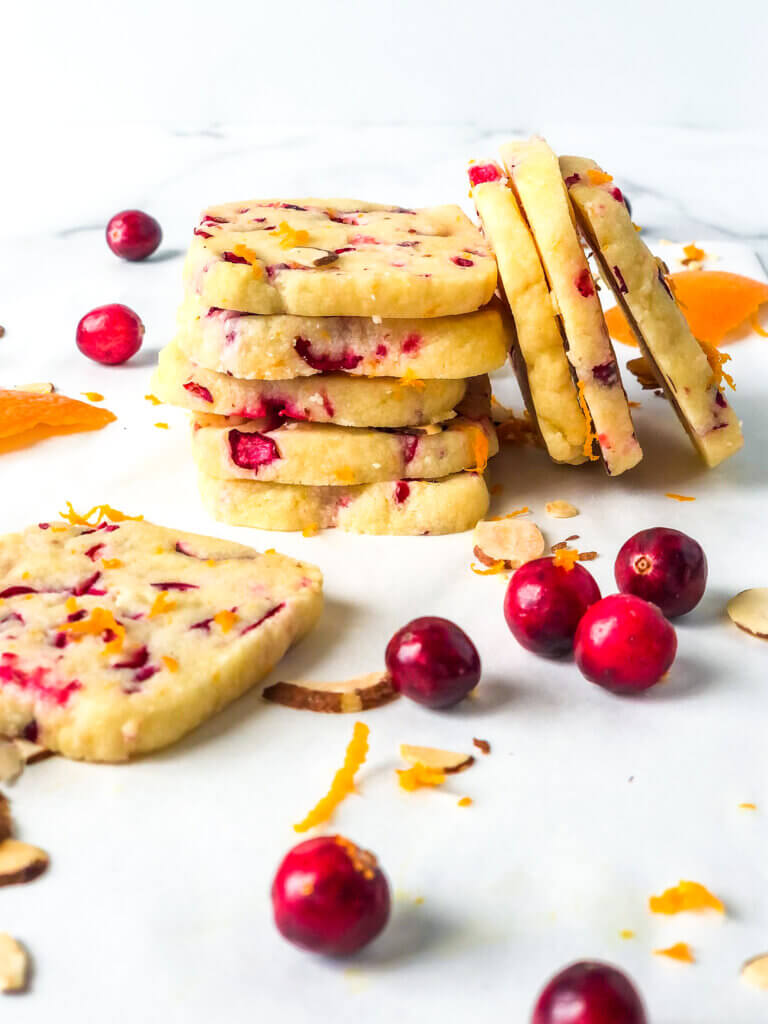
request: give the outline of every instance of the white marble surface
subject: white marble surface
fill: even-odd
[[[290,826],[320,794],[341,759],[352,720],[295,714],[248,697],[174,749],[126,768],[93,767],[53,759],[28,771],[12,792],[22,836],[52,852],[51,873],[32,886],[3,890],[0,927],[26,939],[37,961],[32,993],[11,1004],[15,1020],[26,1022],[252,1020],[307,1024],[323,1015],[345,1022],[524,1020],[544,978],[571,958],[599,956],[621,963],[639,980],[655,1024],[753,1024],[768,1018],[767,998],[738,984],[739,963],[768,946],[766,719],[766,648],[722,621],[723,603],[736,590],[767,582],[763,543],[766,490],[766,340],[750,337],[731,347],[748,447],[714,474],[701,470],[665,403],[645,394],[636,420],[647,457],[638,471],[612,482],[595,469],[555,468],[536,450],[507,450],[493,465],[492,478],[505,487],[497,512],[528,503],[553,542],[573,531],[601,556],[592,566],[605,593],[612,589],[612,557],[630,532],[659,523],[678,526],[702,540],[710,560],[711,584],[702,605],[679,627],[680,653],[671,682],[642,701],[619,700],[586,685],[572,666],[539,661],[514,645],[501,619],[502,582],[470,574],[470,538],[359,538],[331,532],[314,538],[267,535],[213,525],[198,506],[183,414],[144,402],[155,353],[171,334],[180,288],[181,255],[198,210],[208,202],[271,194],[348,194],[409,204],[462,199],[466,161],[491,153],[504,125],[314,127],[310,125],[64,128],[51,124],[12,160],[0,255],[0,382],[52,379],[64,393],[99,390],[120,420],[102,433],[55,440],[3,459],[0,532],[53,516],[67,498],[86,507],[100,500],[160,522],[250,540],[313,560],[326,572],[328,607],[320,632],[289,656],[281,675],[332,678],[377,668],[393,629],[419,613],[445,614],[465,625],[480,647],[486,674],[478,699],[447,715],[431,715],[403,702],[368,716],[373,745],[358,796],[347,801],[333,825],[378,852],[398,894],[393,922],[383,939],[349,967],[317,961],[278,941],[269,917],[267,890],[276,861],[295,838]],[[743,132],[553,124],[536,124],[560,150],[593,154],[615,175],[634,203],[634,217],[658,238],[697,241],[721,257],[716,266],[760,275],[752,250],[768,255],[768,213],[761,177],[768,153],[767,141]],[[148,326],[145,349],[127,368],[99,368],[76,353],[73,328],[85,310],[111,300],[133,305]],[[463,749],[475,735],[490,739],[494,752],[444,792],[403,795],[393,783],[397,743],[407,740]],[[111,212],[134,204],[155,213],[165,229],[164,249],[144,265],[121,264],[105,248],[102,229]],[[651,918],[646,897],[685,876],[709,884],[729,905],[726,920]],[[653,958],[652,949],[679,940],[692,942],[700,964],[688,968]],[[583,509],[580,518],[558,526],[544,520],[543,503],[565,497]],[[665,490],[693,494],[698,501],[680,506],[663,497]],[[508,374],[500,374],[497,390],[517,402]],[[476,799],[468,811],[454,805],[464,792]],[[758,803],[757,814],[738,810],[742,800]]]

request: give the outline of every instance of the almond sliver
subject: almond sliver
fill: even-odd
[[[0,739],[0,782],[5,783],[15,781],[23,771],[25,762],[17,746],[13,741]]]
[[[393,700],[398,696],[387,673],[376,672],[346,680],[324,682],[312,681],[281,681],[265,689],[263,695],[266,700],[288,707],[324,713],[348,713],[377,708]]]
[[[563,500],[556,500],[547,503],[545,507],[546,514],[552,518],[563,519],[574,517],[579,515],[579,510],[575,506],[568,502]]]
[[[22,992],[26,985],[28,965],[28,957],[22,946],[11,936],[6,933],[0,933],[0,992]]]
[[[469,754],[429,747],[406,744],[401,744],[400,749],[401,758],[413,765],[419,765],[446,774],[454,774],[467,768],[474,762],[474,757]]]
[[[49,862],[47,854],[42,850],[29,844],[9,838],[0,843],[0,886],[26,883],[35,879],[45,871]]]
[[[545,545],[543,535],[535,523],[519,519],[504,519],[500,520],[481,520],[475,528],[473,539],[477,557],[488,565],[502,560],[511,568],[517,568],[527,562],[539,557],[544,553]]]
[[[759,989],[768,990],[768,954],[762,954],[747,960],[742,966],[740,973],[740,978],[745,982]]]
[[[738,627],[754,636],[764,639],[768,639],[768,588],[754,588],[740,592],[727,603],[727,613],[731,619]]]

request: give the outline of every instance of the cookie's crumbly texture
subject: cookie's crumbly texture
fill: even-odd
[[[249,418],[277,417],[319,423],[333,423],[355,427],[390,427],[421,426],[449,419],[455,406],[463,399],[467,386],[464,380],[425,380],[422,387],[405,386],[395,378],[352,377],[339,372],[281,381],[243,380],[199,366],[187,358],[177,345],[169,345],[161,351],[152,386],[154,392],[162,401],[198,412]]]
[[[249,315],[203,304],[188,296],[179,309],[177,345],[197,364],[242,379],[281,380],[330,372],[344,372],[354,376],[401,377],[407,374],[418,378],[459,379],[487,373],[504,365],[510,345],[510,338],[497,303],[467,315],[429,319],[375,319],[362,317],[320,317],[277,315]]]
[[[659,380],[693,443],[708,466],[713,467],[740,449],[743,438],[738,418],[717,386],[705,352],[694,337],[665,280],[663,269],[634,229],[621,192],[609,181],[590,181],[590,175],[597,179],[608,177],[593,160],[568,156],[560,158],[561,171],[567,183],[581,229],[599,264],[602,276],[625,314],[647,359],[655,369]]]
[[[192,444],[194,457],[201,473],[222,479],[239,479],[310,486],[349,485],[406,479],[434,479],[473,469],[498,452],[498,441],[490,419],[473,420],[457,417],[442,425],[398,431],[291,422],[272,428],[269,422],[241,420],[235,423],[222,417],[198,416],[193,419]]]
[[[367,203],[355,200],[310,198],[293,200],[251,200],[211,207],[203,215],[191,244],[185,268],[187,288],[209,306],[261,314],[295,314],[307,316],[342,316],[431,317],[462,314],[482,307],[491,299],[496,283],[496,265],[482,236],[457,205],[415,210]]]
[[[537,423],[550,456],[557,462],[580,464],[585,460],[586,423],[578,401],[570,366],[564,349],[561,328],[554,311],[545,275],[532,237],[506,175],[496,163],[484,162],[470,166],[471,193],[486,236],[496,256],[501,284],[514,319],[517,347],[522,358],[513,360],[530,413]]]
[[[262,679],[294,643],[315,624],[322,606],[322,578],[318,568],[277,554],[262,554],[240,544],[189,534],[142,522],[101,523],[96,527],[43,524],[0,539],[0,734],[28,737],[65,756],[90,761],[115,762],[171,744]]]
[[[643,456],[635,435],[631,415],[594,283],[578,237],[568,193],[560,172],[557,158],[543,139],[533,139],[526,142],[512,142],[501,147],[501,156],[517,198],[533,234],[565,331],[568,358],[574,368],[579,388],[592,419],[598,445],[609,475],[618,475],[636,465]]]
[[[482,474],[460,473],[440,480],[394,481],[347,487],[314,487],[235,480],[220,480],[200,474],[200,490],[205,506],[214,518],[230,524],[272,530],[301,530],[311,532],[322,528],[335,527],[355,533],[401,535],[449,534],[470,530],[486,514],[490,499]]]

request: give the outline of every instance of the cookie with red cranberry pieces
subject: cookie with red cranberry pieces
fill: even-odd
[[[262,554],[241,544],[185,533],[141,521],[102,522],[94,526],[44,523],[0,539],[0,735],[23,736],[68,757],[90,761],[117,762],[173,743],[261,680],[296,641],[315,625],[322,606],[322,576],[317,568],[273,552]]]
[[[496,264],[481,234],[458,206],[411,209],[352,200],[311,198],[292,200],[250,200],[207,208],[195,230],[185,268],[186,287],[207,306],[260,314],[292,314],[305,316],[402,317],[433,317],[464,314],[483,307],[492,297],[496,284]]]

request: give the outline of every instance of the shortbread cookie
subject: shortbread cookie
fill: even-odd
[[[575,371],[579,396],[591,417],[597,442],[608,473],[615,476],[635,466],[643,456],[635,435],[631,415],[593,280],[577,234],[570,203],[555,154],[541,138],[510,143],[500,149],[513,188],[533,234],[565,332],[568,357]]]
[[[498,451],[498,442],[490,419],[472,420],[459,416],[442,425],[396,430],[382,430],[290,421],[274,427],[266,421],[240,419],[234,422],[221,417],[198,416],[193,419],[192,447],[197,466],[206,475],[224,479],[241,479],[312,486],[364,484],[402,479],[434,479],[477,468],[484,469],[487,459]]]
[[[463,380],[425,380],[422,387],[405,386],[396,378],[355,378],[339,373],[281,381],[242,380],[196,365],[175,345],[170,345],[161,351],[152,386],[155,394],[164,401],[197,412],[251,418],[281,418],[359,427],[389,427],[420,426],[449,419],[455,406],[464,398],[467,382]]]
[[[192,362],[243,379],[289,379],[321,373],[340,372],[358,376],[458,379],[487,373],[504,365],[511,341],[497,304],[463,316],[400,320],[345,317],[256,316],[203,306],[198,300],[187,298],[178,312],[179,345]]]
[[[496,256],[501,284],[512,314],[520,357],[513,360],[530,414],[537,424],[549,454],[556,461],[577,465],[585,460],[584,449],[587,438],[586,421],[579,404],[570,366],[565,352],[561,327],[553,308],[547,283],[534,242],[506,175],[495,162],[473,163],[469,169],[471,192],[484,232]]]
[[[425,480],[413,481],[399,480],[348,487],[309,487],[238,480],[221,480],[200,474],[199,483],[204,504],[213,517],[225,523],[262,529],[314,532],[319,529],[333,527],[356,533],[401,535],[449,534],[471,530],[486,513],[489,505],[489,494],[482,475],[464,472],[435,481]]]
[[[318,618],[322,605],[321,574],[316,568],[275,553],[262,554],[238,544],[184,533],[143,522],[103,523],[95,527],[43,523],[0,540],[0,734],[26,737],[69,757],[91,761],[116,761],[171,744],[259,681]]]
[[[346,316],[429,317],[463,314],[481,307],[491,299],[496,283],[496,265],[481,235],[457,205],[414,210],[344,199],[301,199],[297,200],[252,200],[212,207],[204,213],[193,238],[185,268],[186,286],[209,306],[262,314],[284,313],[311,316]]]
[[[667,284],[662,267],[634,229],[621,192],[595,162],[577,157],[561,157],[560,167],[569,190],[583,235],[594,253],[604,279],[633,329],[639,344],[696,448],[711,468],[741,448],[743,439],[738,419],[719,387],[706,353],[694,337]]]

